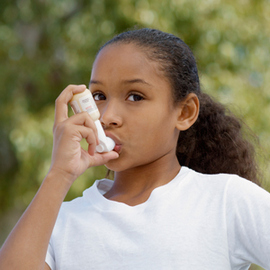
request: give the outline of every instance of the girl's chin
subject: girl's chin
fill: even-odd
[[[114,166],[110,164],[109,166],[109,164],[105,164],[105,167],[109,170],[117,173],[118,172],[123,171],[123,170],[122,166],[120,169],[120,165],[118,168],[118,166]]]
[[[119,161],[119,160],[121,156],[120,155],[117,159],[113,159],[109,161],[105,164],[104,164],[106,168],[112,171],[117,172],[122,170],[123,169],[123,165],[122,167],[121,164],[123,162]]]
[[[127,158],[120,154],[118,158],[117,159],[113,159],[109,161],[105,164],[104,164],[106,168],[112,171],[117,172],[125,171],[131,168],[132,166],[133,165],[128,162],[127,163]]]

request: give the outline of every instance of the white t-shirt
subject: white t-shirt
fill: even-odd
[[[186,167],[182,167],[178,175],[167,184],[154,189],[148,200],[144,203],[135,206],[131,206],[106,199],[103,195],[112,185],[112,180],[97,180],[93,186],[83,192],[83,196],[72,201],[63,203],[51,237],[46,260],[51,269],[64,270],[84,269],[103,270],[107,269],[128,270],[168,270],[172,269],[191,270],[206,269],[204,270],[248,269],[251,262],[270,270],[270,194],[266,191],[249,181],[234,175],[223,174],[211,175],[200,174]]]

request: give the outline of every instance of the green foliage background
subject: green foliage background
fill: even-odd
[[[28,205],[49,168],[52,145],[52,130],[54,114],[54,101],[61,91],[69,84],[88,84],[92,63],[99,46],[118,33],[134,26],[157,28],[178,35],[190,46],[196,56],[204,90],[229,106],[237,115],[241,116],[259,138],[262,148],[258,150],[260,163],[265,175],[264,187],[269,190],[269,181],[270,169],[267,165],[270,151],[270,59],[269,55],[270,27],[270,0],[207,0],[201,1],[189,0],[156,1],[152,0],[120,1],[104,0],[1,0],[0,5],[0,142],[0,226],[1,232],[0,239],[2,243],[18,215]],[[105,168],[99,167],[85,173],[73,186],[68,194],[67,200],[77,196],[96,179],[104,176]]]

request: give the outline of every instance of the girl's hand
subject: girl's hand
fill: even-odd
[[[65,174],[68,178],[71,185],[75,180],[76,178],[84,172],[87,168],[104,164],[112,159],[118,158],[118,154],[116,152],[112,151],[108,153],[102,153],[102,154],[95,152],[95,148],[98,143],[97,131],[94,122],[88,113],[86,112],[81,113],[68,117],[68,102],[70,101],[74,94],[82,92],[86,89],[85,85],[70,85],[64,89],[57,99],[55,105],[55,119],[53,131],[54,135],[52,158],[52,162],[50,170]],[[88,144],[88,152],[81,148],[80,142],[84,137]]]

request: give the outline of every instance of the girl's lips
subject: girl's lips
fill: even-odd
[[[119,154],[121,150],[122,146],[123,145],[117,144],[116,144],[113,150]]]

